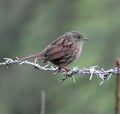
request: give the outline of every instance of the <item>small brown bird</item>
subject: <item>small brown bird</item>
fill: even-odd
[[[78,58],[79,58],[82,48],[84,39],[85,40],[87,40],[87,38],[85,38],[81,33],[74,31],[70,31],[72,32],[68,32],[62,35],[55,40],[42,51],[36,54],[26,57],[20,59],[20,61],[23,61],[33,59],[43,59],[45,63],[46,62],[48,61],[51,62],[53,64],[58,66],[59,67],[63,67],[61,68],[65,67],[73,61],[77,59]]]

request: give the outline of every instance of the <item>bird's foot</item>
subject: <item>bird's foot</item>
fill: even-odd
[[[59,71],[63,71],[68,72],[71,70],[65,66],[59,66],[57,70]]]

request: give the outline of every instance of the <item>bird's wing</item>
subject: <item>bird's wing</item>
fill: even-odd
[[[46,50],[46,52],[45,57],[47,61],[55,60],[65,56],[65,52],[61,50],[63,49],[60,47],[52,46],[50,47]]]

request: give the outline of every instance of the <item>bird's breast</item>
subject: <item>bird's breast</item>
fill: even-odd
[[[83,43],[82,43],[79,45],[78,46],[76,49],[76,58],[77,60],[80,56],[82,49],[82,47]]]

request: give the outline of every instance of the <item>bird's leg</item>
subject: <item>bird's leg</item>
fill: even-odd
[[[65,66],[59,66],[57,70],[60,70],[58,71],[63,70],[66,72],[69,72],[71,70]]]

